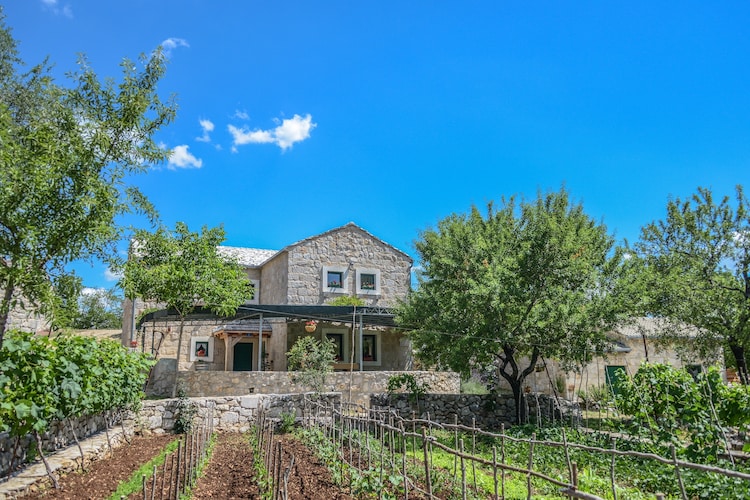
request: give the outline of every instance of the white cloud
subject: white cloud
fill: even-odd
[[[120,272],[116,272],[111,269],[112,268],[107,268],[104,272],[104,276],[107,281],[112,282],[120,280],[123,276],[124,275]]]
[[[202,136],[196,138],[197,141],[202,142],[210,142],[210,136],[209,134],[213,131],[215,127],[213,123],[209,120],[205,120],[201,119],[199,122],[203,132]]]
[[[233,116],[235,118],[237,118],[243,120],[248,120],[249,118],[249,114],[245,111],[236,110]]]
[[[168,57],[171,55],[171,51],[179,47],[189,47],[188,43],[185,39],[171,37],[162,41],[161,46],[163,50],[164,55]]]
[[[189,147],[188,145],[180,145],[173,148],[170,154],[167,167],[171,169],[180,168],[202,168],[202,160],[197,158],[188,151]]]
[[[70,4],[66,4],[61,6],[57,0],[41,0],[44,7],[56,15],[62,15],[68,18],[73,18],[73,13]]]
[[[313,123],[311,115],[307,114],[304,118],[296,114],[290,119],[284,119],[276,128],[267,130],[249,130],[245,127],[239,128],[232,125],[228,125],[228,129],[233,138],[233,152],[236,152],[236,146],[252,143],[273,143],[279,146],[283,151],[291,147],[294,143],[302,141],[310,137],[310,131],[318,125]]]

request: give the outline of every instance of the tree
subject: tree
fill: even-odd
[[[122,297],[113,290],[99,289],[88,289],[83,290],[78,301],[77,313],[72,323],[72,327],[78,329],[117,329],[122,327]]]
[[[186,223],[177,222],[174,232],[161,227],[152,233],[145,230],[136,230],[129,258],[124,267],[124,275],[121,284],[126,296],[131,299],[138,297],[148,301],[155,301],[175,310],[180,321],[178,337],[177,356],[178,370],[181,353],[183,330],[186,317],[198,306],[205,306],[221,316],[233,315],[238,307],[253,296],[253,289],[242,268],[234,261],[218,254],[217,247],[226,237],[222,227],[212,228],[203,227],[200,233],[190,232]]]
[[[668,202],[666,218],[646,225],[642,230],[639,241],[633,246],[632,283],[636,284],[637,306],[643,312],[668,319],[661,335],[662,340],[678,344],[704,357],[714,354],[722,347],[728,347],[732,353],[740,378],[745,385],[749,382],[746,355],[750,341],[750,220],[747,199],[741,186],[737,186],[734,205],[728,195],[717,203],[709,189],[699,187],[696,193],[686,199],[677,198]]]
[[[538,196],[534,202],[516,202],[514,197],[504,201],[498,210],[491,203],[484,217],[475,206],[468,215],[452,215],[440,221],[437,227],[422,232],[416,246],[423,268],[418,277],[418,287],[400,308],[398,322],[409,329],[419,358],[428,363],[449,367],[468,377],[471,370],[491,366],[497,383],[502,376],[514,392],[518,422],[527,421],[527,410],[523,400],[523,383],[539,362],[553,357],[569,365],[580,365],[604,347],[607,332],[616,320],[614,300],[611,293],[614,288],[619,254],[613,251],[613,241],[602,224],[597,223],[585,214],[581,205],[572,203],[564,189],[559,192]]]
[[[176,109],[172,102],[163,103],[157,93],[157,84],[165,71],[165,58],[158,50],[149,57],[142,57],[140,66],[126,59],[122,62],[123,75],[119,84],[109,78],[102,84],[84,58],[80,58],[78,71],[68,74],[72,84],[70,88],[55,84],[47,61],[26,70],[18,55],[17,46],[0,13],[0,194],[0,347],[4,336],[11,308],[22,306],[53,317],[57,311],[55,283],[68,274],[64,266],[75,260],[108,259],[117,254],[115,247],[124,230],[115,220],[124,213],[136,212],[154,216],[153,208],[137,188],[125,182],[129,175],[145,171],[148,165],[165,160],[170,153],[153,140],[154,134],[173,119]]]
[[[324,390],[327,375],[332,372],[332,365],[335,361],[336,351],[335,343],[331,339],[319,340],[311,336],[306,336],[298,339],[287,354],[289,369],[297,372],[296,378],[302,383],[311,386],[317,394]]]

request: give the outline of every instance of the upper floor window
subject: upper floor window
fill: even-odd
[[[330,288],[343,288],[343,273],[339,271],[328,271],[327,276],[327,286]]]
[[[374,295],[380,294],[380,271],[376,269],[357,269],[356,284],[357,284],[356,291],[357,294],[376,294]]]
[[[260,280],[249,279],[253,293],[253,297],[245,301],[246,304],[259,304],[260,290]]]
[[[345,293],[349,289],[348,282],[348,267],[344,266],[324,266],[322,272],[322,287],[324,292],[331,293]]]

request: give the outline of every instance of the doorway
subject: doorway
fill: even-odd
[[[252,371],[253,367],[253,344],[251,343],[240,342],[235,345],[233,352],[234,357],[233,362],[233,371]]]

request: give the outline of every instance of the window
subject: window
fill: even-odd
[[[253,298],[246,300],[245,304],[259,304],[260,290],[260,281],[258,280],[250,279],[250,284],[253,291]]]
[[[362,362],[363,366],[381,366],[381,341],[379,333],[372,332],[367,334],[362,334]]]
[[[350,288],[348,284],[348,266],[324,266],[322,272],[322,288],[324,293],[345,293]]]
[[[375,269],[357,269],[356,281],[357,287],[356,293],[366,295],[375,295],[380,294],[380,271]]]
[[[344,334],[340,333],[327,333],[326,338],[331,341],[335,344],[335,361],[340,362],[345,359],[344,346]]]
[[[330,288],[343,288],[343,273],[338,271],[328,271],[327,276],[327,286]]]
[[[348,332],[348,329],[344,328],[327,328],[329,327],[323,329],[323,333],[324,337],[335,344],[335,362],[340,363],[344,363],[349,362],[350,354],[349,350],[350,348],[350,344]]]
[[[211,362],[213,361],[214,347],[213,337],[191,337],[191,346],[189,354],[189,361],[198,361]]]

